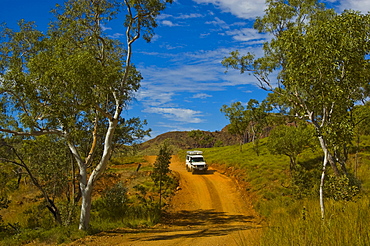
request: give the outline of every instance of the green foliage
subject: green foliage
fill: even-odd
[[[255,192],[262,198],[270,199],[272,191],[276,197],[279,193],[288,194],[291,192],[289,186],[290,181],[286,175],[287,165],[283,163],[288,163],[289,161],[286,156],[275,156],[270,153],[267,148],[267,138],[260,139],[260,153],[258,156],[255,152],[253,143],[248,143],[243,146],[243,152],[240,152],[239,147],[234,145],[234,146],[221,147],[208,149],[202,149],[205,157],[210,165],[215,164],[224,165],[231,170],[237,169],[241,169],[245,171],[245,176],[240,177],[236,176],[236,178],[241,178],[250,183],[251,186],[250,191]]]
[[[246,108],[240,103],[242,102],[235,102],[230,105],[232,106],[223,105],[220,111],[224,113],[227,118],[229,119],[230,123],[228,127],[228,132],[229,132],[238,136],[241,144],[245,143],[245,140],[247,132],[247,128],[249,124],[249,122],[246,118],[245,114],[246,112]]]
[[[9,204],[11,201],[6,197],[1,197],[0,195],[0,210],[5,209],[7,209]],[[0,232],[5,231],[6,231],[7,227],[7,225],[5,225],[3,219],[1,215],[0,216]]]
[[[230,122],[228,126],[228,132],[229,132],[238,136],[240,141],[240,151],[242,151],[242,145],[246,142],[254,142],[254,149],[258,156],[259,153],[259,140],[264,132],[265,127],[267,127],[268,121],[268,112],[272,110],[270,104],[265,100],[260,103],[254,99],[250,99],[246,106],[243,106],[241,102],[232,103],[230,107],[224,104],[220,110],[222,112],[223,112]]]
[[[263,230],[261,245],[332,245],[334,241],[336,245],[366,245],[370,243],[368,232],[370,228],[370,224],[367,218],[370,212],[369,206],[368,189],[364,189],[363,185],[369,183],[368,169],[370,165],[369,158],[370,142],[368,136],[362,136],[359,146],[362,150],[358,165],[358,174],[359,180],[349,175],[349,178],[336,176],[332,174],[328,175],[324,188],[327,213],[326,220],[322,221],[320,214],[318,195],[318,189],[320,181],[320,168],[322,160],[322,155],[318,150],[314,151],[306,149],[301,153],[299,165],[293,172],[287,172],[288,167],[285,163],[289,160],[284,156],[273,156],[267,149],[268,139],[261,139],[261,153],[258,157],[253,150],[251,142],[243,146],[245,151],[240,153],[237,146],[207,149],[203,149],[205,157],[210,164],[223,164],[233,177],[247,181],[250,185],[248,191],[258,195],[253,202],[256,209],[266,220],[266,225]],[[244,175],[236,171],[238,169],[244,170]],[[349,165],[349,171],[354,171],[353,167]],[[358,182],[363,183],[361,187]]]
[[[161,212],[158,201],[159,188],[160,180],[162,184],[162,190],[161,194],[165,203],[165,198],[172,194],[175,186],[175,182],[173,178],[168,175],[166,179],[158,180],[158,184],[155,184],[152,176],[141,176],[136,172],[137,178],[132,185],[124,186],[123,183],[119,183],[103,191],[103,195],[98,199],[93,202],[93,213],[92,226],[97,230],[108,230],[120,227],[126,227],[135,228],[152,226],[159,222],[161,218]],[[136,157],[131,160],[138,160],[142,158]],[[131,168],[129,172],[135,172]],[[141,168],[139,172],[144,172]],[[152,171],[152,167],[148,170]]]
[[[224,59],[223,65],[245,72],[250,72],[256,77],[262,88],[271,91],[279,97],[279,103],[290,110],[291,115],[310,121],[316,130],[323,152],[329,151],[329,161],[334,171],[339,175],[335,159],[340,163],[345,174],[346,149],[352,138],[354,124],[351,114],[355,104],[368,96],[369,66],[369,61],[366,57],[369,51],[369,24],[369,14],[363,14],[352,11],[345,11],[340,14],[335,13],[333,9],[327,9],[315,0],[308,0],[288,1],[272,0],[267,2],[266,14],[256,20],[255,27],[258,31],[273,34],[272,40],[264,45],[264,56],[256,60],[252,54],[242,55],[237,51],[231,53],[229,57]],[[276,88],[269,77],[274,71],[278,72]]]
[[[75,229],[76,225],[64,227],[56,227],[44,229],[39,227],[37,230],[33,229],[22,229],[22,231],[14,235],[4,235],[3,239],[0,241],[0,245],[9,246],[15,246],[22,245],[30,243],[43,245],[42,244],[52,245],[50,244],[57,244],[70,243],[75,240],[84,236],[88,236],[86,232],[79,231]]]
[[[195,147],[196,148],[202,147],[200,146],[206,147],[214,145],[215,138],[214,137],[207,134],[203,131],[199,130],[192,130],[187,133],[190,138],[192,139],[194,148]]]
[[[39,136],[32,140],[24,140],[22,143],[22,154],[24,159],[27,160],[28,167],[35,177],[42,182],[42,185],[51,198],[60,197],[64,196],[67,189],[68,191],[68,183],[71,170],[71,165],[73,165],[70,153],[63,139],[52,136],[44,135],[46,136]]]
[[[162,203],[162,199],[165,198],[171,194],[172,194],[172,189],[174,185],[174,177],[170,175],[171,171],[169,168],[170,161],[172,157],[172,151],[169,147],[167,143],[165,142],[160,149],[159,153],[157,156],[156,160],[153,165],[153,172],[151,173],[151,177],[157,189],[158,189],[159,201],[158,206],[159,204],[159,209],[161,210],[163,205]],[[170,192],[166,192],[169,188]]]
[[[320,172],[317,167],[313,168],[298,167],[298,168],[291,172],[291,182],[290,186],[292,194],[292,196],[298,199],[307,198],[316,198],[318,193],[319,188],[318,177],[320,177]],[[319,164],[321,160],[316,160],[316,166],[319,166]]]
[[[111,188],[104,191],[100,199],[94,202],[94,208],[99,211],[99,216],[105,219],[114,220],[114,221],[121,220],[125,217],[129,205],[128,200],[127,189],[122,182],[116,184]]]
[[[1,166],[0,173],[0,197],[2,196],[6,197],[8,194],[9,193],[17,189],[18,187],[18,185],[16,179],[16,175],[15,175],[17,168],[12,166],[8,164],[3,163],[1,164],[0,165]],[[0,152],[0,156],[1,158],[1,154]]]
[[[336,176],[343,174],[347,175],[348,146],[353,139],[355,122],[352,116],[355,104],[365,101],[369,96],[370,64],[368,56],[370,48],[369,35],[369,27],[370,13],[364,14],[355,11],[347,10],[340,14],[331,9],[327,9],[316,0],[297,0],[293,1],[271,0],[267,2],[264,16],[256,19],[255,28],[260,32],[266,32],[272,35],[272,39],[263,45],[264,55],[257,59],[251,54],[241,55],[238,51],[230,53],[230,57],[224,59],[223,65],[238,70],[242,73],[249,72],[255,76],[263,89],[269,90],[281,97],[280,102],[287,108],[291,109],[289,113],[296,117],[310,122],[314,126],[319,143],[325,157],[323,163],[320,189],[322,192],[327,163],[329,163]],[[323,192],[320,193],[320,205],[323,219],[325,214]],[[277,71],[277,75],[274,80],[270,80],[270,76]],[[291,162],[296,162],[292,157]],[[337,168],[339,163],[341,169]]]
[[[290,159],[290,169],[292,170],[296,169],[297,163],[297,159],[298,155],[302,153],[305,149],[310,148],[316,148],[315,143],[313,139],[315,133],[314,128],[304,123],[298,126],[292,126],[282,125],[275,128],[271,131],[268,140],[268,147],[269,151],[273,154],[282,154],[288,156]]]
[[[153,165],[153,171],[151,175],[151,177],[156,185],[159,186],[163,185],[163,184],[170,178],[166,175],[172,171],[169,168],[170,161],[172,157],[172,152],[169,148],[167,143],[164,143],[160,149],[159,153],[157,156],[156,160]]]
[[[76,1],[70,0],[52,10],[55,16],[45,33],[38,31],[34,23],[19,22],[19,32],[1,26],[0,63],[2,105],[6,106],[1,112],[0,132],[31,137],[46,135],[56,135],[65,141],[78,165],[80,172],[80,189],[92,189],[95,180],[104,172],[113,149],[118,144],[133,143],[149,134],[150,130],[142,130],[147,123],[136,118],[127,120],[122,118],[122,111],[133,98],[134,93],[139,89],[142,77],[131,61],[133,43],[142,36],[148,42],[154,34],[153,30],[157,26],[156,18],[171,0],[155,0],[148,2],[134,0],[121,3],[114,0],[91,1],[87,0]],[[125,44],[108,36],[104,31],[103,26],[116,17],[123,11],[126,40]],[[81,212],[80,229],[88,229],[91,198],[91,193],[82,191],[82,206],[87,205]],[[39,173],[45,183],[51,174],[48,166],[44,165]],[[55,197],[62,190],[55,190]]]
[[[25,223],[24,228],[29,229],[34,229],[41,228],[46,229],[55,227],[55,223],[54,223],[52,215],[50,214],[45,205],[41,203],[30,207],[30,208],[24,211],[23,213],[25,217]]]
[[[360,186],[359,182],[355,180],[351,180],[346,176],[342,176],[338,177],[333,175],[329,175],[325,183],[325,194],[324,192],[325,197],[331,198],[335,200],[336,201],[350,201],[355,200],[356,196],[358,196],[360,192]]]

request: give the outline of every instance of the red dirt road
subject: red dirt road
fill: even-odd
[[[70,245],[112,245],[165,246],[169,245],[184,246],[207,246],[258,245],[261,227],[257,222],[256,214],[250,205],[249,201],[244,200],[242,195],[238,190],[234,181],[226,176],[221,174],[215,170],[210,170],[205,174],[194,174],[186,171],[184,161],[180,160],[177,156],[173,156],[170,167],[172,171],[177,172],[180,178],[180,189],[173,198],[165,222],[151,229],[139,230],[119,229],[109,232],[105,232],[78,240]],[[154,162],[156,157],[148,157],[149,162]]]

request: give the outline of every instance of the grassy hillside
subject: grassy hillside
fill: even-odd
[[[238,179],[248,183],[247,189],[255,196],[253,203],[256,209],[261,215],[266,223],[261,244],[266,245],[370,245],[370,223],[368,219],[370,214],[370,179],[368,175],[370,167],[370,136],[363,136],[360,143],[360,152],[356,153],[356,148],[352,148],[347,165],[349,171],[353,177],[352,181],[346,183],[343,179],[335,179],[328,170],[325,188],[326,199],[325,197],[326,216],[325,220],[321,220],[318,195],[321,169],[322,155],[320,150],[308,150],[298,156],[299,169],[292,173],[289,168],[289,158],[285,156],[271,155],[266,146],[268,138],[262,139],[260,143],[260,156],[256,155],[253,149],[253,144],[249,143],[243,146],[243,152],[239,152],[239,146],[232,146],[203,149],[206,160],[212,165],[221,165],[226,172]]]

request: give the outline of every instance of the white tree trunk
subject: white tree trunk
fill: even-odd
[[[84,189],[81,188],[82,198],[81,210],[80,215],[79,229],[81,230],[85,230],[88,229],[90,220],[90,216],[92,197],[92,185],[90,186],[88,186]]]
[[[325,212],[324,199],[323,195],[324,189],[323,191],[324,185],[325,176],[327,161],[328,163],[328,151],[326,147],[325,143],[322,137],[323,136],[319,136],[319,140],[322,148],[324,152],[324,158],[323,162],[321,178],[320,183],[320,202],[321,216],[323,220],[325,217]]]
[[[84,230],[88,229],[90,221],[91,206],[93,186],[95,182],[103,173],[106,169],[108,162],[112,152],[113,142],[113,136],[119,120],[114,119],[109,122],[109,126],[106,133],[104,144],[104,148],[102,156],[100,161],[98,165],[94,169],[91,174],[86,185],[82,184],[80,185],[82,194],[82,199],[80,219],[79,229]],[[86,175],[86,170],[84,172]],[[81,181],[84,179],[82,177]]]

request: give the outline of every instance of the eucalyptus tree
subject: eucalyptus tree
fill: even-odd
[[[274,154],[280,154],[288,156],[290,160],[290,171],[296,170],[297,164],[297,159],[298,155],[302,153],[305,149],[310,148],[314,148],[315,144],[313,143],[314,135],[314,130],[312,126],[305,124],[301,124],[297,126],[291,125],[281,125],[273,129],[269,135],[268,144],[269,151]]]
[[[267,100],[263,100],[262,102],[258,102],[258,101],[254,99],[250,99],[247,104],[246,109],[247,109],[246,114],[248,122],[249,120],[248,128],[248,132],[250,133],[255,151],[258,156],[259,154],[259,141],[263,136],[266,127],[268,126],[269,122],[268,117],[269,119],[269,113],[272,109],[271,105],[270,104]]]
[[[12,165],[14,170],[18,175],[18,186],[23,174],[27,174],[31,182],[39,191],[44,201],[45,206],[51,213],[57,225],[68,224],[69,221],[62,221],[63,215],[56,202],[56,198],[61,198],[66,194],[73,193],[68,186],[69,177],[71,176],[70,170],[67,166],[70,160],[67,146],[63,142],[58,140],[55,136],[49,135],[43,136],[39,136],[34,139],[23,139],[19,137],[11,139],[1,139],[0,144],[0,167],[4,170],[7,166]],[[68,216],[64,216],[69,220]]]
[[[4,27],[1,31],[0,54],[0,69],[2,102],[4,106],[1,118],[7,118],[6,122],[16,122],[11,127],[7,124],[2,125],[0,129],[4,134],[21,135],[30,137],[48,134],[53,134],[65,140],[78,166],[79,172],[79,183],[82,199],[79,229],[86,230],[89,225],[92,194],[94,182],[103,174],[113,150],[116,130],[121,134],[121,142],[129,143],[146,135],[148,131],[142,129],[144,123],[138,119],[128,120],[122,118],[122,112],[133,98],[133,93],[139,89],[141,76],[131,61],[134,42],[141,38],[149,42],[157,25],[155,19],[171,0],[154,0],[150,1],[138,0],[70,0],[54,8],[55,21],[51,22],[47,34],[37,30],[34,24],[22,21],[19,22],[19,31],[14,31]],[[125,37],[125,42],[121,42],[108,36],[104,31],[106,25],[113,19],[120,15],[124,16],[123,24]],[[83,151],[82,145],[88,145],[88,151]]]
[[[253,142],[256,153],[259,154],[258,148],[259,140],[262,136],[264,129],[267,125],[268,119],[269,114],[268,113],[272,108],[266,100],[262,101],[261,103],[254,99],[250,99],[245,106],[240,102],[234,102],[229,106],[223,105],[220,111],[223,112],[230,122],[228,126],[228,132],[229,132],[238,136],[240,143],[240,151],[242,151],[242,145],[247,141]]]
[[[242,146],[245,142],[247,137],[248,132],[248,128],[249,122],[246,118],[246,107],[241,104],[243,103],[239,102],[235,102],[230,105],[231,106],[223,105],[220,111],[225,114],[225,118],[226,117],[229,119],[230,123],[228,126],[228,131],[229,133],[237,135],[239,139],[240,147],[240,151],[242,151]]]
[[[232,52],[230,57],[224,59],[223,64],[239,70],[243,73],[250,72],[256,77],[261,87],[278,94],[294,112],[296,116],[311,122],[314,127],[324,155],[320,188],[322,214],[324,218],[323,193],[323,184],[328,161],[336,175],[346,173],[345,162],[340,161],[345,154],[345,147],[351,139],[353,131],[353,123],[349,114],[356,104],[368,96],[369,78],[369,62],[367,58],[369,51],[369,15],[351,11],[345,11],[339,14],[314,0],[269,0],[263,17],[256,20],[255,27],[258,31],[272,34],[272,40],[264,44],[264,56],[256,59],[252,53],[242,55],[237,51]],[[278,70],[278,76],[274,80],[270,79],[271,73]],[[337,167],[337,163],[341,165],[341,170]]]

